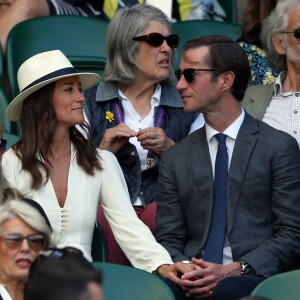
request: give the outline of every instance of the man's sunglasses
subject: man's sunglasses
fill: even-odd
[[[24,236],[20,233],[14,232],[2,232],[1,234],[0,232],[0,237],[9,249],[14,250],[20,249],[24,239],[26,239],[31,250],[36,251],[36,252],[42,250],[45,246],[46,240],[44,235],[39,233],[34,234],[30,234],[26,236]]]
[[[175,71],[175,74],[178,80],[179,81],[182,75],[183,75],[187,83],[192,83],[194,79],[194,76],[195,72],[200,71],[209,71],[213,72],[218,70],[210,69],[201,69],[187,68],[182,71],[178,70],[179,71]]]
[[[296,39],[299,40],[300,40],[300,28],[297,28],[292,31],[284,31],[280,33],[282,33],[293,34]]]
[[[172,34],[166,37],[159,33],[150,33],[150,34],[137,37],[133,37],[132,41],[144,41],[150,45],[154,47],[158,47],[162,45],[164,41],[165,39],[170,48],[177,48],[179,43],[179,36],[175,34]]]

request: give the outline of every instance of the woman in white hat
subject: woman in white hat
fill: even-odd
[[[17,187],[22,193],[31,197],[41,205],[47,214],[54,230],[61,238],[61,246],[78,246],[91,261],[91,245],[98,204],[101,203],[106,216],[117,240],[133,265],[138,268],[151,272],[159,267],[159,273],[179,283],[176,273],[169,272],[173,267],[164,264],[172,264],[171,258],[165,249],[158,244],[148,228],[138,219],[130,202],[125,180],[121,169],[115,157],[111,152],[94,148],[84,137],[77,128],[78,123],[88,134],[88,128],[84,123],[83,107],[84,103],[83,91],[93,85],[99,79],[98,75],[89,73],[77,73],[67,58],[58,49],[38,54],[30,58],[21,65],[18,72],[18,79],[20,94],[11,102],[6,112],[8,119],[15,121],[20,120],[22,132],[21,139],[9,150],[3,155],[2,164],[3,172],[12,187]]]

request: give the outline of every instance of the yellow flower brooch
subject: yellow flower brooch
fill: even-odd
[[[114,119],[114,114],[112,112],[108,111],[106,113],[106,119],[111,123]]]

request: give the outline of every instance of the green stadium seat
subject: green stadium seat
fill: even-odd
[[[300,270],[295,270],[276,275],[269,278],[260,283],[254,290],[251,294],[251,296],[259,296],[274,300],[300,300],[300,287],[299,282],[300,274]]]
[[[13,99],[19,92],[17,81],[17,71],[21,64],[30,57],[41,52],[58,49],[62,51],[70,60],[78,71],[94,72],[102,75],[106,61],[106,51],[105,47],[106,31],[109,22],[92,17],[72,16],[50,16],[30,19],[16,25],[11,31],[8,37],[7,46],[7,65],[9,82]]]
[[[94,263],[94,266],[102,273],[103,283],[104,299],[110,299],[115,300],[119,299],[126,300],[175,300],[173,293],[167,284],[157,276],[147,272],[131,267],[117,264],[107,263]]]
[[[92,250],[91,254],[94,262],[106,262],[107,260],[107,251],[106,242],[105,238],[104,233],[100,225],[96,222],[96,224],[93,235],[92,246]]]

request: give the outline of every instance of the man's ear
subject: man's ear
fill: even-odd
[[[277,35],[273,35],[272,37],[272,41],[275,48],[278,53],[279,54],[281,55],[285,55],[286,53],[285,47],[283,39],[279,36]]]
[[[235,76],[233,72],[231,71],[227,71],[220,75],[219,79],[220,81],[220,87],[222,91],[230,90],[234,82],[235,78]]]

